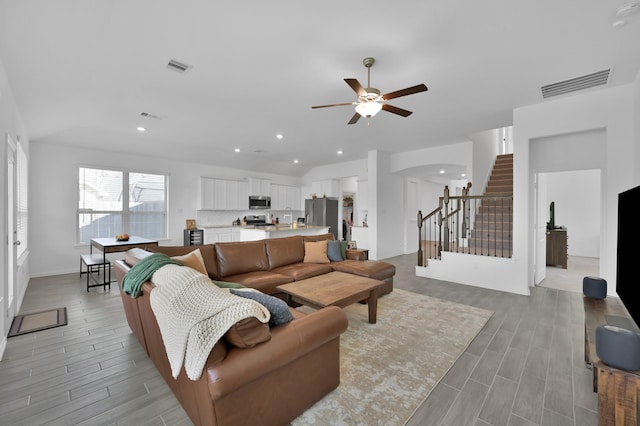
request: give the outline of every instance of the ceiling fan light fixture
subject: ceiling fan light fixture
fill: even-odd
[[[382,108],[382,104],[377,102],[370,101],[368,102],[362,102],[358,104],[355,108],[356,112],[362,116],[369,118],[375,116]]]

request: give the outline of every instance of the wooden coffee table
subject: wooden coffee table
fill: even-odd
[[[378,280],[341,272],[332,272],[323,275],[288,284],[277,286],[279,290],[287,294],[289,302],[294,301],[310,307],[318,309],[328,306],[337,306],[343,308],[357,302],[366,300],[368,305],[369,323],[375,324],[377,319],[377,302],[380,288],[384,283]]]

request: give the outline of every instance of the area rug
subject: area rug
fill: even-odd
[[[8,336],[8,337],[12,337],[25,334],[66,325],[67,325],[67,314],[66,307],[38,312],[18,315],[13,320]]]
[[[402,425],[407,421],[468,346],[489,319],[494,312],[400,290],[395,288],[392,293],[380,298],[378,305],[377,324],[369,324],[367,305],[355,304],[345,309],[349,320],[348,330],[341,335],[341,385],[292,422],[293,426],[312,425]],[[297,308],[304,312],[312,312],[311,308],[303,307]]]

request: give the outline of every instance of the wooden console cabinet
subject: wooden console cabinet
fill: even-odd
[[[561,265],[563,269],[567,269],[567,232],[566,228],[561,228],[559,229],[547,230],[546,237],[546,265],[553,266]]]
[[[598,393],[598,406],[599,426],[637,426],[640,419],[639,413],[640,409],[640,371],[625,371],[610,366],[598,359],[595,347],[595,333],[598,326],[607,324],[608,320],[617,317],[629,318],[629,314],[618,298],[608,298],[600,300],[584,297],[585,323],[585,362],[593,371],[593,390]]]

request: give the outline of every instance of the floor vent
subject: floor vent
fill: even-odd
[[[188,65],[178,61],[174,59],[172,59],[167,63],[167,68],[171,69],[180,73],[184,73],[191,69],[193,67],[190,65]]]
[[[565,94],[589,88],[607,84],[611,69],[601,71],[564,81],[547,85],[542,87],[541,88],[543,98],[547,98]]]

